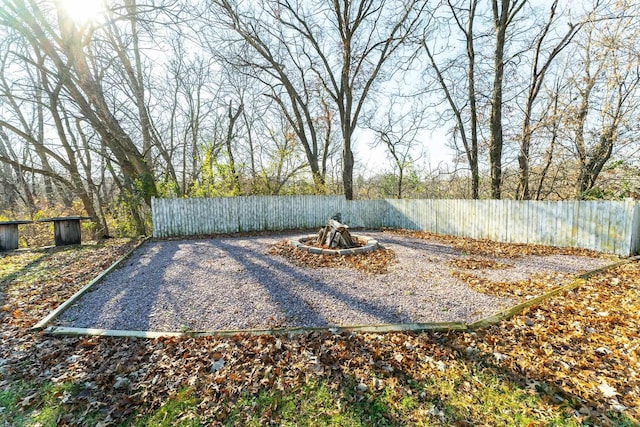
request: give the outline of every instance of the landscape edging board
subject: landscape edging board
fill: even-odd
[[[232,336],[240,334],[257,335],[295,335],[314,332],[330,332],[336,334],[346,332],[379,333],[414,331],[420,332],[425,331],[465,331],[468,327],[462,322],[443,322],[440,323],[381,324],[375,325],[336,326],[320,327],[298,327],[282,328],[250,329],[206,331],[167,332],[157,331],[136,331],[64,327],[53,326],[46,329],[46,333],[54,335],[88,335],[118,337],[138,337],[142,338],[181,337],[226,336]]]
[[[146,236],[124,255],[116,261],[73,295],[59,306],[38,322],[38,323],[29,329],[37,331],[46,327],[48,323],[52,321],[92,287],[101,281],[124,261],[130,257],[132,253],[148,240]]]

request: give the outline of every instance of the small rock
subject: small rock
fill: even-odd
[[[114,389],[119,389],[128,388],[130,385],[130,381],[128,378],[124,377],[116,377],[116,381],[114,385]]]
[[[530,327],[531,327],[535,324],[533,320],[529,318],[526,318],[524,324]]]
[[[397,352],[394,356],[394,358],[397,362],[401,363],[404,357],[402,354],[398,353]]]
[[[586,330],[586,332],[590,333],[594,333],[595,331],[595,329],[590,327],[588,327],[584,330]]]
[[[395,370],[394,369],[393,367],[389,365],[386,365],[382,367],[382,370],[387,373],[391,373]]]
[[[363,393],[367,391],[368,390],[368,386],[364,383],[362,383],[362,382],[358,384],[357,389],[359,392],[363,392]]]
[[[405,341],[405,348],[409,351],[413,351],[415,348],[411,343],[407,341],[406,343]]]
[[[214,361],[211,365],[209,370],[211,374],[212,373],[216,372],[224,367],[226,362],[225,361],[224,359],[217,359],[219,360],[214,360]]]

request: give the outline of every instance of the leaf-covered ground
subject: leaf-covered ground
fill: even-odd
[[[293,247],[288,240],[283,240],[269,248],[268,252],[273,255],[279,255],[284,257],[296,265],[313,268],[326,267],[347,267],[359,269],[371,273],[382,274],[386,272],[389,265],[396,261],[396,256],[393,250],[382,247],[372,252],[357,254],[346,256],[319,254],[312,254],[307,251]]]
[[[601,257],[602,254],[588,249],[552,247],[538,244],[525,244],[505,243],[482,239],[475,239],[445,235],[440,235],[428,232],[409,230],[384,230],[392,233],[417,238],[436,240],[450,245],[465,254],[470,255],[504,258],[517,258],[534,255],[575,255],[584,256]]]
[[[575,290],[560,295],[483,331],[450,333],[331,334],[327,332],[292,336],[244,336],[146,340],[127,338],[75,337],[62,338],[47,336],[27,329],[130,248],[134,242],[114,241],[105,244],[53,250],[17,252],[0,258],[0,424],[13,425],[455,425],[637,425],[640,414],[640,264],[636,261],[595,276]],[[459,241],[460,245],[479,251],[496,251],[480,242]],[[500,256],[535,249],[502,245]]]

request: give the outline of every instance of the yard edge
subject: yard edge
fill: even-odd
[[[146,237],[139,241],[136,245],[125,254],[78,291],[59,306],[42,319],[35,325],[29,329],[33,331],[38,331],[44,329],[47,325],[50,322],[56,318],[80,297],[92,287],[101,281],[114,270],[123,262],[127,259],[141,246],[150,238]]]
[[[525,310],[525,309],[533,306],[564,292],[572,290],[584,284],[588,278],[628,263],[640,260],[640,256],[635,256],[592,270],[586,272],[576,276],[572,282],[566,285],[554,289],[546,293],[501,311],[493,315],[467,325],[469,330],[475,330],[485,328],[509,319]]]

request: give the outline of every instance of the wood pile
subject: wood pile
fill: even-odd
[[[330,219],[327,224],[327,225],[320,229],[316,242],[317,244],[334,249],[348,249],[356,247],[355,242],[348,230],[348,226],[334,219]]]

